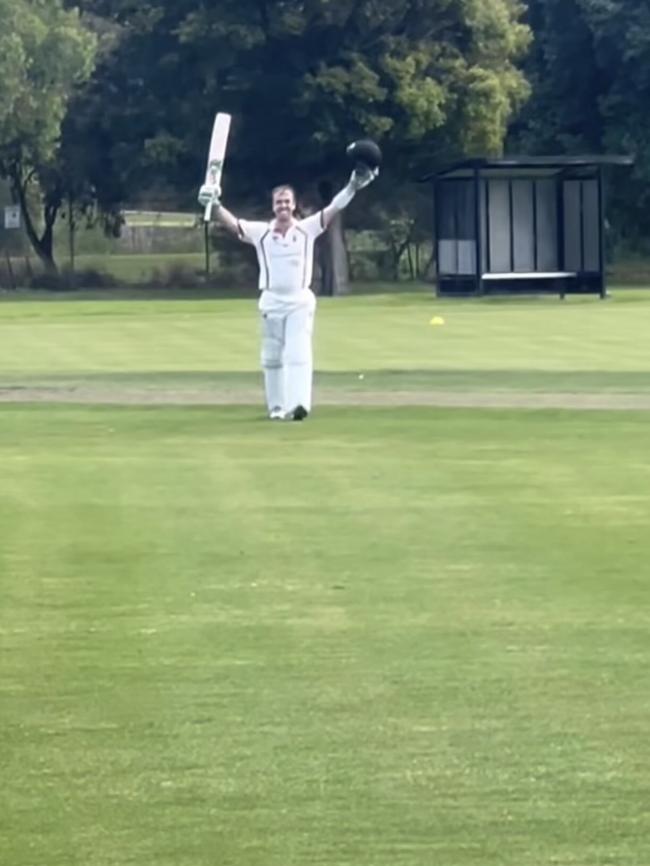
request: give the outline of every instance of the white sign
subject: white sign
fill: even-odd
[[[21,225],[21,211],[20,206],[16,205],[5,206],[4,211],[4,225],[5,229],[18,229]]]

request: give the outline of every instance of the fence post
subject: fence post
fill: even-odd
[[[210,259],[209,226],[209,222],[204,222],[204,238],[205,260],[205,272],[206,276],[210,276]]]

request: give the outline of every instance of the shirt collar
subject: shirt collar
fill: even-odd
[[[293,216],[286,231],[287,232],[283,232],[277,227],[275,217],[270,223],[270,228],[272,233],[280,235],[286,238],[286,235],[290,230],[295,228],[297,224],[297,220]]]

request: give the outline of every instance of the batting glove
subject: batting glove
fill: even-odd
[[[219,205],[221,192],[218,186],[208,184],[203,184],[199,191],[198,200],[202,207],[206,207],[210,204],[215,205]]]
[[[349,183],[356,192],[367,186],[375,180],[379,173],[379,167],[371,168],[361,163],[356,166],[351,175]]]

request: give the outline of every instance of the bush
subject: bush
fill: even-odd
[[[149,279],[140,283],[153,288],[195,288],[202,287],[205,283],[205,277],[204,273],[183,262],[172,262],[164,268],[154,268]]]
[[[357,281],[389,280],[393,278],[393,265],[390,251],[380,249],[378,250],[368,250],[353,252],[352,250],[349,255],[351,279]]]
[[[29,287],[49,291],[71,291],[85,289],[105,289],[117,287],[117,282],[113,276],[105,272],[90,268],[74,271],[65,268],[57,273],[44,272],[38,272],[32,275],[29,281]]]

